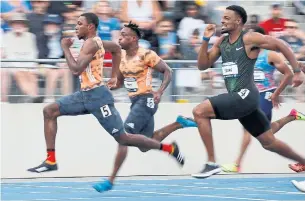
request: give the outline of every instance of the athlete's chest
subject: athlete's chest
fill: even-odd
[[[140,75],[141,74],[148,68],[145,63],[144,56],[145,55],[140,54],[130,58],[124,55],[123,56],[121,59],[120,70],[123,75],[136,76]]]
[[[243,43],[239,42],[233,43],[235,44],[231,44],[228,42],[221,44],[220,48],[222,57],[223,59],[228,60],[234,61],[239,59],[243,54],[244,56],[245,51],[246,51],[244,46]]]

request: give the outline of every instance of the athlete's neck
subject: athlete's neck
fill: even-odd
[[[231,33],[230,31],[229,37],[229,41],[231,44],[238,40],[239,36],[241,35],[242,29],[243,28],[237,28],[237,29],[232,31]]]
[[[98,35],[94,32],[95,33],[88,33],[88,35],[83,39],[86,40],[90,38],[93,38],[97,36]]]
[[[136,43],[134,44],[132,44],[126,51],[126,55],[130,57],[135,56],[139,48],[138,44]]]

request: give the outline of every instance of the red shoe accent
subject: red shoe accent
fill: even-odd
[[[305,165],[301,164],[302,163],[298,163],[296,164],[289,164],[289,168],[296,172],[301,172],[305,171]]]

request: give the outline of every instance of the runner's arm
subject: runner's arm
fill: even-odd
[[[280,51],[286,58],[288,60],[294,71],[299,71],[299,65],[295,56],[291,48],[286,45],[285,43],[278,39],[274,37],[266,35],[263,35],[259,33],[255,32],[248,32],[244,37],[244,41],[245,45],[250,45],[254,47],[259,47],[263,49],[271,50],[276,51]]]
[[[284,75],[283,79],[282,79],[280,84],[274,93],[275,95],[279,96],[289,83],[293,75],[292,71],[290,70],[284,59],[282,55],[273,51],[269,53],[268,58],[269,63],[273,63],[271,64],[276,67],[276,69]]]
[[[119,45],[114,42],[110,41],[103,41],[103,45],[105,49],[106,52],[111,52],[112,56],[112,78],[114,78],[118,77],[120,63],[121,61],[121,49]]]
[[[172,77],[172,69],[161,59],[157,64],[154,68],[153,66],[154,69],[161,73],[163,73],[164,77],[161,85],[158,91],[158,93],[159,91],[162,95],[163,93],[168,86],[171,81]]]
[[[96,43],[92,40],[88,39],[84,44],[83,46],[83,50],[81,51],[77,60],[76,62],[74,58],[75,57],[73,57],[69,48],[63,48],[63,49],[67,63],[68,66],[71,71],[74,75],[80,75],[86,68],[92,60],[94,56],[98,49]]]
[[[205,70],[211,67],[216,61],[220,56],[221,54],[219,46],[223,39],[223,37],[220,37],[209,51],[208,48],[208,42],[204,40],[200,48],[198,55],[197,65],[199,70]]]

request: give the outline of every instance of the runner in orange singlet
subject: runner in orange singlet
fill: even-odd
[[[108,87],[104,85],[103,78],[103,63],[105,50],[111,52],[113,56],[112,60],[113,68],[112,77],[108,83],[109,86],[116,86],[117,74],[121,60],[121,50],[120,46],[112,42],[102,41],[97,35],[96,31],[99,23],[98,18],[94,13],[84,13],[79,17],[76,28],[76,32],[79,39],[85,40],[77,60],[75,60],[69,49],[73,43],[71,39],[66,38],[62,39],[62,46],[69,68],[74,75],[79,75],[81,86],[81,90],[71,95],[66,96],[47,106],[43,109],[44,119],[44,125],[45,137],[47,148],[47,159],[40,165],[36,167],[28,169],[28,171],[39,173],[44,172],[57,170],[58,169],[55,157],[55,141],[57,130],[57,118],[60,116],[71,116],[89,114],[93,114],[102,126],[109,134],[113,136],[120,145],[140,147],[146,149],[154,149],[161,150],[168,153],[175,158],[180,165],[184,165],[184,159],[176,144],[162,144],[158,141],[149,138],[142,135],[128,134],[125,132],[122,120],[114,105],[114,99]]]
[[[124,84],[131,101],[131,110],[124,124],[124,127],[127,132],[135,134],[140,133],[145,136],[156,140],[161,141],[173,132],[181,128],[190,127],[197,127],[197,124],[191,119],[180,116],[179,115],[175,122],[170,124],[154,132],[154,114],[156,113],[161,97],[171,80],[172,75],[172,71],[168,66],[154,51],[142,48],[139,47],[138,42],[141,36],[140,30],[139,30],[137,25],[130,23],[121,30],[121,35],[119,39],[119,43],[123,49],[118,82],[116,86],[109,86],[113,89],[117,88]],[[99,192],[107,191],[112,189],[115,178],[127,155],[127,147],[123,145],[119,145],[117,154],[115,160],[113,171],[109,179],[94,185],[93,188]],[[159,89],[155,93],[152,89],[152,74],[154,70],[163,74],[163,81]],[[144,152],[149,150],[145,148],[139,149]],[[178,160],[183,159],[183,157],[178,155]]]

